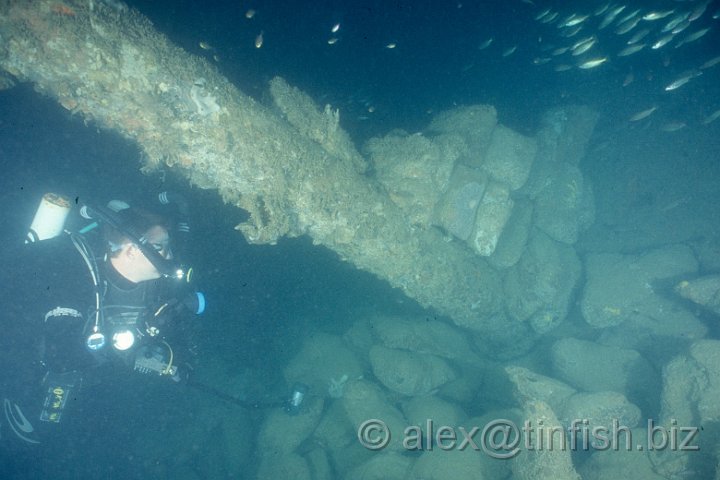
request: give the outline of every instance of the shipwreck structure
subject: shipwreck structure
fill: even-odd
[[[470,106],[439,114],[420,136],[395,132],[368,142],[361,155],[339,124],[339,112],[328,106],[320,108],[306,95],[277,77],[269,86],[275,105],[262,105],[236,88],[211,64],[171,44],[145,17],[117,2],[85,0],[14,2],[0,2],[0,68],[17,81],[32,82],[38,92],[56,99],[61,106],[103,128],[113,129],[137,144],[143,153],[144,169],[173,168],[197,186],[216,190],[224,201],[249,212],[249,219],[236,227],[251,244],[272,244],[280,238],[307,235],[361,269],[369,271],[472,332],[477,343],[522,349],[522,341],[552,329],[566,316],[570,295],[579,278],[580,266],[572,244],[593,219],[592,192],[577,166],[597,118],[590,110],[577,107],[548,112],[538,133],[530,138],[498,124],[494,107]]]

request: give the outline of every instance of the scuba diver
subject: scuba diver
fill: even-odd
[[[72,204],[65,198],[52,194],[44,195],[26,240],[4,264],[0,277],[4,290],[0,325],[4,334],[0,341],[0,397],[3,403],[3,413],[0,417],[0,443],[11,439],[26,445],[42,443],[46,435],[72,414],[72,406],[84,386],[100,383],[118,368],[158,377],[172,384],[187,379],[194,351],[191,335],[197,324],[192,318],[204,312],[205,298],[190,285],[192,269],[185,269],[178,261],[178,255],[189,233],[186,202],[180,197],[166,192],[157,196],[161,204],[175,206],[175,227],[164,217],[113,200],[105,207],[82,206],[79,213],[89,224],[75,231],[64,228]]]

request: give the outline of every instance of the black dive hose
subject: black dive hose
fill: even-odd
[[[293,387],[292,393],[288,399],[263,400],[249,401],[233,396],[214,387],[201,382],[189,380],[184,384],[201,392],[214,396],[222,400],[239,406],[246,409],[265,409],[283,407],[286,413],[290,415],[295,415],[300,412],[304,398],[308,390],[307,385],[300,383],[296,383]]]
[[[278,400],[272,402],[252,401],[246,400],[233,396],[214,387],[204,383],[188,380],[186,385],[201,392],[211,395],[229,403],[231,403],[247,409],[258,409],[278,407],[282,406],[285,402]]]

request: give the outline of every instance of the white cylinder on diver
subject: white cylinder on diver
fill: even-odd
[[[30,243],[44,240],[56,237],[63,231],[66,220],[72,206],[70,200],[60,195],[52,193],[46,193],[42,198],[34,217],[26,238],[25,243]]]

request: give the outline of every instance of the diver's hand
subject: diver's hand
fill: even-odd
[[[174,373],[170,378],[177,383],[184,383],[188,381],[192,368],[187,364],[177,367]]]

